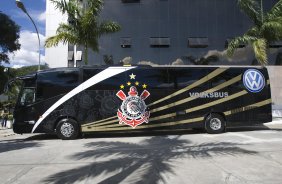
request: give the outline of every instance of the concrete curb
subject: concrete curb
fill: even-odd
[[[15,135],[17,134],[13,132],[13,129],[3,128],[5,129],[0,129],[0,137],[6,137]]]

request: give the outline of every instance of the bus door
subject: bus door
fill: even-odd
[[[31,132],[32,128],[37,120],[38,118],[38,113],[37,113],[35,105],[34,106],[35,100],[35,95],[36,89],[34,84],[34,80],[30,80],[26,81],[24,79],[24,83],[14,111],[14,120],[15,118],[14,126],[14,130],[17,134],[17,132],[22,133],[26,133]]]

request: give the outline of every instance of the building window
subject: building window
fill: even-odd
[[[209,39],[206,37],[189,37],[188,40],[188,47],[193,48],[205,48],[209,46]]]
[[[68,67],[74,67],[74,61],[73,60],[69,60],[68,63]]]
[[[225,44],[225,48],[228,48],[229,43],[231,42],[232,38],[228,38],[227,40],[226,38]],[[238,48],[242,48],[246,46],[246,44],[242,43],[241,44],[240,43]]]
[[[169,47],[170,45],[170,38],[166,37],[151,37],[150,40],[150,46],[153,47]]]
[[[139,0],[121,0],[123,4],[124,3],[139,3],[141,1]]]
[[[272,48],[278,48],[282,47],[282,41],[276,41],[278,42],[273,42],[269,44],[269,47]]]
[[[131,48],[131,44],[132,40],[131,37],[124,37],[120,38],[120,44],[122,48]]]
[[[74,51],[68,51],[68,61],[73,61],[74,53]]]
[[[82,59],[82,51],[77,51],[76,54],[76,61],[81,61]]]

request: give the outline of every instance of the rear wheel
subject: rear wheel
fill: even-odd
[[[75,139],[78,137],[79,133],[79,128],[78,124],[75,120],[66,118],[59,121],[56,128],[56,132],[58,137],[64,140],[68,140]]]
[[[205,128],[208,133],[212,134],[223,133],[225,129],[225,122],[224,118],[221,115],[213,113],[209,115],[208,115],[205,121]]]

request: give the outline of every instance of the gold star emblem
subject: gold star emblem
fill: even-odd
[[[127,85],[130,86],[131,84],[131,82],[127,82]]]
[[[135,83],[136,86],[139,86],[139,82],[137,80]]]
[[[145,89],[147,86],[148,85],[144,84],[141,86]]]
[[[130,76],[129,74],[130,79],[135,79],[136,75],[134,75],[133,72]]]
[[[119,88],[124,89],[124,85],[123,84],[119,86],[121,87]]]

